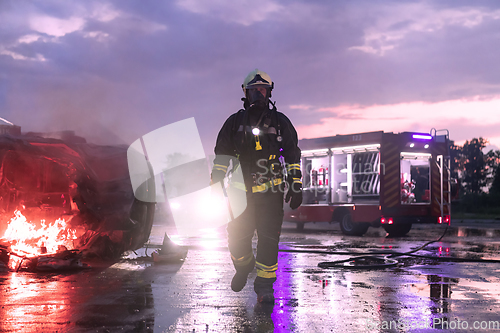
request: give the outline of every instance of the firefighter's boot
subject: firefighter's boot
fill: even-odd
[[[236,272],[231,282],[231,289],[236,292],[241,291],[245,286],[247,282],[248,276],[253,270],[255,266],[255,258],[252,252],[251,254],[237,259],[231,256]]]
[[[276,278],[264,278],[257,276],[254,283],[254,290],[257,295],[257,301],[260,303],[270,303],[274,304],[275,299],[274,295],[274,291],[273,284],[276,280]]]

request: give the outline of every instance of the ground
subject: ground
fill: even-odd
[[[171,263],[156,264],[144,257],[154,250],[151,245],[112,263],[92,262],[91,269],[65,273],[0,273],[0,332],[371,332],[439,332],[500,331],[500,262],[480,262],[480,259],[499,259],[500,235],[495,222],[454,221],[442,241],[430,244],[417,254],[470,259],[464,262],[448,262],[416,257],[399,257],[397,266],[381,269],[319,268],[317,263],[345,259],[345,255],[322,254],[317,251],[368,252],[378,250],[408,251],[440,237],[445,230],[444,226],[417,225],[403,238],[387,238],[383,230],[371,228],[363,237],[343,236],[337,225],[319,223],[306,225],[303,231],[297,231],[294,224],[285,222],[280,247],[278,279],[275,285],[275,305],[258,304],[251,285],[256,273],[250,274],[247,286],[239,293],[232,292],[229,286],[234,271],[230,262],[224,231],[220,230],[201,238],[179,240],[188,250],[185,260]],[[158,224],[154,228],[150,243],[160,244],[167,227]],[[289,249],[315,252],[311,253],[284,252]]]

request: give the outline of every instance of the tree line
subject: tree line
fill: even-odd
[[[452,179],[456,179],[459,187],[458,196],[452,204],[452,211],[462,213],[476,213],[500,217],[500,150],[491,150],[486,153],[483,152],[488,143],[487,139],[480,137],[468,140],[461,146],[456,145],[452,141],[450,145],[450,174]]]

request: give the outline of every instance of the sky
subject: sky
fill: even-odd
[[[241,85],[246,75],[256,68],[267,72],[276,84],[272,97],[280,111],[288,116],[298,131],[299,139],[374,131],[397,132],[411,131],[428,132],[432,129],[448,129],[451,139],[458,143],[480,137],[488,139],[492,149],[500,149],[500,1],[481,1],[443,0],[437,1],[373,0],[249,0],[95,1],[48,0],[32,1],[0,0],[0,117],[21,127],[23,132],[73,130],[91,142],[102,144],[130,144],[145,134],[161,127],[194,116],[206,153],[212,153],[218,131],[227,117],[241,108]]]

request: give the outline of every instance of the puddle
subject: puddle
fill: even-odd
[[[460,237],[486,237],[490,238],[499,237],[500,235],[500,230],[494,229],[482,229],[466,227],[460,227],[456,228],[450,228],[447,233],[447,235],[455,236]]]
[[[459,279],[455,278],[444,277],[436,275],[421,276],[422,279],[426,279],[425,283],[417,283],[411,284],[410,289],[414,294],[428,298],[432,301],[429,308],[432,314],[441,313],[448,313],[450,310],[450,305],[449,300],[452,294],[452,288],[459,283]]]

